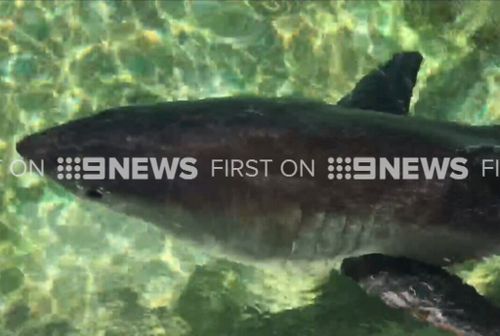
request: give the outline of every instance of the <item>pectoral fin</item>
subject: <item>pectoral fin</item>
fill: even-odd
[[[418,72],[423,59],[422,55],[418,52],[403,52],[394,55],[392,59],[379,68],[374,70],[362,78],[351,92],[340,100],[337,105],[345,107],[356,108],[384,112],[401,115],[408,115],[410,101],[412,94],[413,88],[416,82]]]
[[[387,305],[408,311],[417,318],[428,322],[439,328],[454,332],[458,335],[485,336],[495,336],[500,335],[500,309],[492,304],[485,298],[478,294],[474,288],[466,284],[458,277],[449,273],[441,268],[406,258],[398,257],[391,257],[378,254],[372,254],[359,257],[344,259],[341,268],[341,272],[359,283],[369,294],[379,296]]]

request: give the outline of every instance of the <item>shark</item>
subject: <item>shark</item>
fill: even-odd
[[[17,143],[17,150],[25,158],[44,161],[46,175],[77,196],[158,225],[168,233],[204,247],[215,245],[232,254],[255,260],[306,260],[335,259],[344,260],[341,271],[390,305],[415,312],[414,306],[426,306],[426,321],[460,334],[499,335],[499,323],[484,329],[484,317],[470,318],[477,309],[442,293],[447,284],[456,289],[457,279],[442,268],[456,263],[500,253],[500,187],[493,169],[485,169],[484,162],[495,162],[500,141],[499,126],[473,126],[453,122],[432,120],[410,115],[410,102],[423,57],[418,51],[404,51],[396,54],[389,60],[364,76],[347,95],[334,104],[290,97],[272,98],[241,96],[116,107],[27,136]],[[151,178],[128,179],[121,176],[106,176],[100,179],[64,178],[64,162],[69,159],[72,163],[88,158],[122,161],[128,158],[172,159],[167,169],[182,168],[182,160],[188,158],[191,165],[184,165],[184,173],[196,171],[196,176],[161,179]],[[459,159],[454,171],[458,177],[448,173],[438,178],[423,178],[421,174],[407,179],[389,177],[368,179],[355,179],[355,158],[405,158],[443,162]],[[236,160],[255,163],[267,160],[264,173],[253,166],[252,174],[242,173],[241,165],[229,175],[214,169],[214,161],[226,163]],[[314,173],[284,175],[279,164],[288,160],[301,160],[314,164]],[[425,294],[408,289],[417,284],[427,284],[429,289]],[[473,289],[459,281],[458,289],[479,296]],[[486,304],[478,297],[478,305]],[[457,316],[457,309],[465,313]]]

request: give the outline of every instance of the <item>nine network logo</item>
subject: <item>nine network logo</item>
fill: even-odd
[[[168,159],[166,158],[148,158],[144,157],[122,158],[84,157],[67,158],[59,157],[57,160],[57,179],[62,180],[101,180],[108,179],[113,180],[119,178],[126,180],[146,180],[150,179],[163,180],[172,180],[178,177],[179,178],[188,180],[196,178],[198,172],[195,166],[196,159],[187,157],[181,158],[176,157]]]
[[[375,157],[328,157],[328,179],[347,180],[384,180],[388,179],[401,180],[413,180],[424,179],[428,180],[437,179],[442,180],[448,178],[459,180],[467,178],[469,172],[466,165],[467,159],[460,157],[429,158],[423,157],[405,157],[387,158],[383,157],[379,158]]]

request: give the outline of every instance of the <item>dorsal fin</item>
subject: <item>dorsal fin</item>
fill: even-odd
[[[416,82],[417,74],[423,59],[422,55],[418,52],[403,52],[394,55],[389,61],[379,68],[372,71],[361,79],[350,93],[341,99],[337,104],[341,106],[368,110],[372,110],[394,114],[403,115],[408,114],[410,101],[413,88]]]

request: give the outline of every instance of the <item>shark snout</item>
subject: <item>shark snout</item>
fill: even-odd
[[[16,149],[19,154],[23,157],[27,159],[44,159],[48,157],[50,153],[54,148],[54,144],[52,140],[48,136],[41,134],[33,134],[35,135],[30,135],[24,138],[16,144]]]

